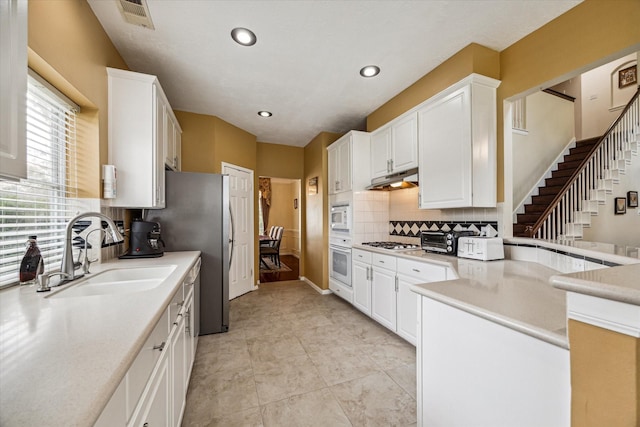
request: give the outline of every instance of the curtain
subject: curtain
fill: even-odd
[[[269,213],[271,202],[271,179],[269,178],[259,177],[259,184],[260,200],[262,211],[262,216],[264,227],[264,232],[267,233],[268,229]]]

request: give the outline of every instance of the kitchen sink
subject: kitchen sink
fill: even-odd
[[[165,265],[163,266],[123,268],[118,268],[98,273],[89,277],[70,284],[48,295],[47,298],[63,298],[87,296],[108,295],[124,294],[144,291],[153,289],[160,285],[175,269],[177,265]]]

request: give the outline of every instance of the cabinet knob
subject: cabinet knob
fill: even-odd
[[[166,344],[166,342],[162,342],[161,344],[153,347],[153,351],[154,350],[164,351],[163,350]]]

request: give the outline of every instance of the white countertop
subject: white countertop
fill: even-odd
[[[90,266],[93,273],[115,268],[141,266],[172,265],[178,266],[162,284],[152,290],[124,294],[62,298],[46,298],[50,293],[35,293],[35,285],[14,287],[0,291],[0,423],[3,427],[20,426],[92,426],[97,419],[167,306],[199,256],[199,251],[166,253],[160,258],[116,260]]]
[[[564,290],[593,296],[630,304],[640,305],[640,264],[631,264],[605,269],[601,269],[555,276],[551,277],[551,283],[557,288]]]

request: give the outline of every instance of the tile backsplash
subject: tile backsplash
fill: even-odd
[[[353,197],[352,215],[353,221],[353,231],[352,235],[353,243],[357,244],[370,241],[384,241],[389,240],[389,192],[379,191],[364,191],[360,192],[354,192]]]
[[[418,187],[387,192],[383,191],[367,191],[354,193],[354,243],[375,240],[395,240],[407,243],[417,243],[420,231],[439,229],[475,229],[479,232],[482,226],[490,226],[488,230],[494,234],[501,234],[500,208],[470,208],[431,210],[418,209]],[[367,215],[368,209],[372,214]]]

